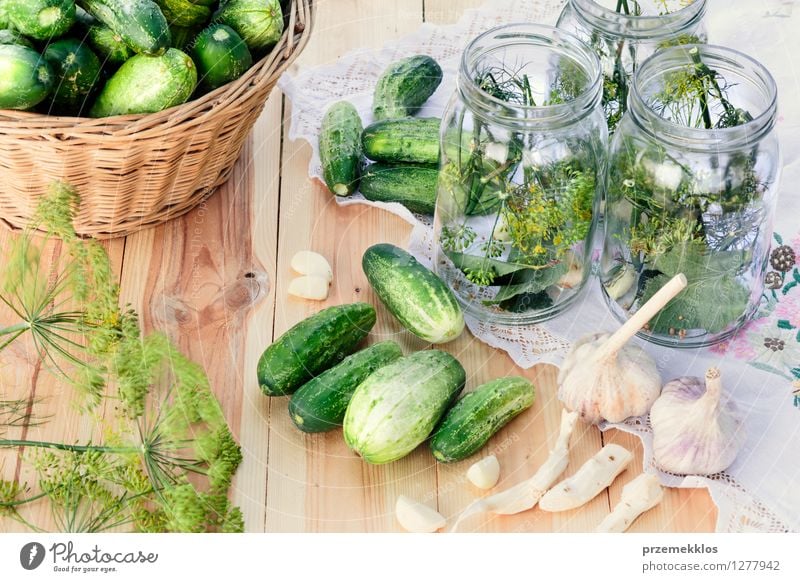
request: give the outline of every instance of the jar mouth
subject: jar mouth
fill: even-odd
[[[706,0],[694,0],[685,6],[673,11],[661,14],[625,14],[602,5],[596,0],[568,0],[576,13],[593,27],[611,36],[624,37],[635,39],[649,39],[668,38],[697,23],[702,19],[706,9]]]
[[[576,36],[564,30],[545,25],[533,24],[511,24],[494,28],[475,38],[467,47],[462,56],[458,82],[458,89],[467,105],[479,116],[494,123],[517,126],[521,124],[557,124],[573,123],[591,113],[599,103],[602,93],[602,79],[599,58],[587,45]],[[501,65],[519,78],[521,71],[528,67],[540,77],[545,77],[553,72],[533,64],[536,57],[548,56],[547,62],[556,56],[559,60],[559,66],[568,65],[571,69],[571,74],[583,81],[578,91],[557,103],[545,98],[536,103],[510,101],[499,97],[478,84],[477,78],[485,73],[488,62],[500,53],[504,54],[509,52],[528,53],[530,58],[523,63],[510,63]],[[534,89],[528,88],[529,92],[545,95],[546,84],[541,82],[533,82]]]
[[[771,130],[774,124],[777,111],[777,88],[774,78],[763,65],[748,55],[726,47],[699,44],[677,46],[662,50],[648,58],[637,70],[633,78],[633,89],[629,95],[628,107],[632,118],[643,131],[660,141],[667,141],[690,149],[704,151],[711,147],[718,151],[728,151],[759,140]],[[707,128],[687,125],[665,116],[663,105],[659,111],[655,90],[671,74],[680,73],[696,65],[698,57],[701,62],[727,79],[729,87],[737,91],[737,96],[732,98],[731,104],[747,112],[746,121],[737,125]]]

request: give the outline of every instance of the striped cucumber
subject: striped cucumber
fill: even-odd
[[[362,148],[361,144],[362,122],[358,112],[352,104],[346,101],[339,101],[331,106],[324,115],[319,139],[319,148],[324,180],[329,189],[335,194],[341,196],[347,196],[353,193],[358,186],[362,164]]]
[[[32,108],[44,100],[53,89],[54,81],[54,74],[52,68],[40,54],[31,48],[14,44],[0,45],[0,109],[18,109],[22,110]]]
[[[439,174],[438,169],[434,167],[414,165],[400,165],[394,166],[381,163],[368,165],[363,174],[359,189],[363,196],[370,201],[383,202],[396,202],[402,204],[412,212],[430,216],[434,214],[437,195],[437,187]]]
[[[152,0],[78,0],[78,4],[85,10],[116,33],[136,52],[149,55],[161,55],[171,46],[171,37],[168,23],[159,6]]]
[[[362,143],[365,156],[373,161],[391,163],[414,163],[432,165],[437,165],[439,158],[439,133],[441,120],[437,118],[426,118],[422,119],[410,118],[384,120],[376,122],[365,128],[362,134]]]
[[[416,55],[392,63],[382,74],[377,83],[373,99],[373,112],[376,120],[399,118],[414,115],[436,90],[441,82],[443,76],[441,68],[434,59],[426,55]]]

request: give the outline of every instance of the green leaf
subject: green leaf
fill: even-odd
[[[777,233],[773,233],[773,235],[778,245],[782,245],[783,244],[783,240],[781,236]]]
[[[790,370],[793,376],[798,379],[800,380],[800,367],[795,367]],[[797,335],[800,335],[800,331],[799,334]],[[800,339],[797,340],[800,341]]]
[[[750,251],[730,251],[710,252],[707,246],[701,242],[688,242],[674,247],[665,253],[657,256],[652,260],[653,267],[670,277],[682,273],[690,280],[718,277],[723,277],[739,271],[744,264],[750,260]]]
[[[528,270],[515,273],[512,277],[513,283],[502,287],[493,300],[483,302],[487,305],[498,304],[522,294],[535,294],[545,290],[548,287],[557,283],[560,278],[566,273],[567,267],[565,263],[560,263],[551,267],[538,270]]]
[[[779,329],[789,330],[794,329],[794,326],[787,320],[778,320],[777,325]]]
[[[464,272],[468,270],[474,270],[491,269],[497,277],[502,277],[510,275],[519,271],[532,269],[530,265],[515,263],[473,255],[465,253],[453,252],[448,252],[447,254],[457,268]]]

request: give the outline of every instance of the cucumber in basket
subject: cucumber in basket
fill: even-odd
[[[414,213],[429,215],[434,215],[437,194],[438,174],[438,169],[434,167],[414,165],[390,165],[378,163],[369,166],[364,170],[359,189],[363,196],[370,201],[383,202],[398,202]]]
[[[124,63],[108,81],[98,96],[90,111],[91,117],[103,117],[117,115],[157,112],[186,102],[194,91],[197,81],[197,70],[191,58],[181,51],[172,48],[160,56],[136,55]]]
[[[400,60],[390,65],[378,80],[373,100],[373,111],[375,119],[379,120],[406,117],[415,114],[437,89],[442,80],[443,75],[442,70],[434,59],[425,55],[417,55]]]
[[[486,383],[462,398],[450,409],[430,441],[430,447],[435,459],[444,462],[451,462],[463,460],[481,449],[493,435],[514,418],[533,404],[535,396],[534,386],[526,379],[519,377],[505,377]]]
[[[201,32],[194,41],[191,55],[197,67],[201,86],[209,91],[222,86],[238,78],[250,68],[253,62],[251,54],[242,38],[229,26],[222,24],[213,24]]]
[[[81,7],[120,36],[137,53],[152,55],[161,55],[168,49],[171,43],[170,32],[167,21],[158,5],[152,0],[77,0]]]
[[[202,25],[210,21],[211,17],[211,9],[207,6],[205,6],[200,3],[189,0],[155,0],[171,27],[172,26],[190,27]]]
[[[362,122],[360,117],[354,106],[346,101],[340,101],[330,106],[323,117],[319,140],[319,148],[324,180],[329,189],[338,196],[347,196],[353,193],[358,186],[362,163],[362,148],[361,144]]]
[[[421,119],[409,117],[409,118],[386,120],[376,122],[365,128],[362,134],[362,143],[365,156],[373,161],[391,163],[414,163],[432,165],[438,164],[439,156],[439,133],[441,120],[436,118],[427,118]]]
[[[74,38],[67,38],[53,42],[46,47],[43,56],[52,67],[55,77],[55,84],[53,92],[50,98],[53,108],[58,112],[70,114],[79,114],[84,107],[88,107],[87,100],[101,78],[101,64],[98,58],[86,44]]]
[[[245,41],[251,51],[255,54],[260,54],[273,45],[279,40],[283,32],[284,24],[281,6],[279,0],[227,0],[213,16],[213,21],[225,24],[234,29]]]
[[[24,35],[39,40],[47,40],[51,38],[60,36],[67,32],[75,22],[76,15],[75,0],[2,0],[10,23]]]
[[[54,82],[54,75],[51,67],[39,53],[30,48],[17,45],[0,45],[0,109],[28,109],[42,102],[52,90]]]

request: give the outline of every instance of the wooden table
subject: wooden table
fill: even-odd
[[[245,453],[234,486],[234,499],[243,511],[248,532],[398,531],[392,508],[401,493],[435,506],[451,519],[479,493],[463,477],[470,461],[449,465],[437,464],[424,446],[401,461],[384,466],[368,466],[346,449],[339,431],[307,437],[294,428],[287,414],[287,398],[264,398],[255,380],[255,367],[262,350],[293,324],[326,306],[357,301],[377,302],[359,266],[363,250],[377,241],[405,245],[411,228],[392,214],[364,206],[338,207],[325,187],[307,177],[308,144],[288,141],[290,104],[275,90],[229,183],[197,209],[166,225],[105,243],[120,278],[123,298],[138,310],[146,328],[166,331],[186,353],[204,366]],[[499,490],[527,478],[544,461],[559,429],[560,405],[556,398],[555,368],[542,365],[523,371],[504,353],[491,348],[467,334],[444,348],[459,358],[468,372],[468,388],[503,375],[521,374],[535,382],[538,391],[536,405],[499,433],[484,450],[496,454],[503,468]],[[483,0],[319,0],[314,35],[297,65],[308,66],[329,62],[357,47],[378,47],[388,40],[413,32],[422,22],[449,23]],[[568,475],[609,441],[634,449],[636,462],[605,492],[579,510],[552,515],[535,509],[516,516],[470,520],[468,530],[491,532],[590,532],[619,498],[622,486],[640,472],[642,453],[638,438],[612,431],[602,436],[596,428],[579,424],[573,437]],[[70,389],[58,385],[25,350],[18,349],[0,362],[0,396],[36,395],[54,417],[44,426],[27,429],[28,438],[86,440],[98,431],[98,424],[69,407]],[[713,531],[717,512],[706,490],[669,490],[662,504],[635,522],[632,531]],[[323,304],[293,299],[286,294],[292,254],[308,248],[325,253],[334,266],[335,279],[330,298]],[[408,351],[427,347],[401,328],[383,308],[378,308],[378,321],[369,342],[395,338]],[[0,476],[32,482],[32,476],[18,464],[16,451],[0,452]],[[52,524],[45,504],[36,505],[26,515],[38,524]],[[20,531],[18,523],[0,519],[0,531]],[[0,246],[12,235],[1,232]]]

